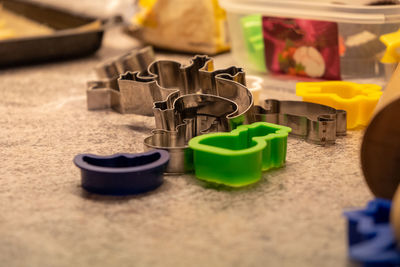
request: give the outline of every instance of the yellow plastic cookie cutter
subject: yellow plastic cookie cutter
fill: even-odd
[[[380,36],[380,41],[386,45],[386,51],[384,55],[381,60],[382,63],[395,63],[400,62],[400,30],[398,30],[398,31]]]
[[[352,129],[361,126],[365,126],[368,124],[374,109],[378,101],[382,94],[380,86],[373,84],[360,84],[352,82],[340,81],[328,81],[324,82],[301,82],[296,84],[296,94],[303,97],[303,101],[311,102],[330,106],[336,109],[347,111],[347,128]]]

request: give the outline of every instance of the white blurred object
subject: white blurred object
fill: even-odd
[[[247,88],[249,89],[253,96],[253,100],[255,105],[259,105],[261,89],[262,88],[261,85],[263,83],[263,79],[256,76],[250,75],[246,75],[246,80]]]
[[[92,16],[105,17],[111,17],[117,15],[123,16],[124,20],[128,22],[135,12],[135,5],[133,0],[95,0],[97,1],[89,0],[70,1],[50,0],[28,0],[37,3],[42,3],[48,5],[62,8],[68,10]]]
[[[293,56],[294,59],[297,64],[301,64],[305,68],[304,70],[307,75],[314,78],[323,76],[325,72],[325,63],[323,58],[319,51],[315,48],[310,46],[302,46],[296,50]]]
[[[124,0],[109,0],[111,1],[107,1],[107,3],[105,7],[106,9],[106,13],[108,16],[112,16],[118,14],[122,16],[124,20],[125,21],[129,21],[136,11],[136,9],[133,1],[129,0],[130,1]]]
[[[345,45],[348,47],[353,47],[361,45],[373,40],[377,39],[378,37],[377,35],[365,30],[361,32],[350,36],[346,38]]]

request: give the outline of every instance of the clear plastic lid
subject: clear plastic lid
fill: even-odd
[[[396,23],[400,22],[400,4],[388,5],[368,5],[369,2],[378,3],[381,1],[375,1],[359,0],[353,1],[350,5],[341,0],[333,1],[329,1],[293,0],[219,0],[220,5],[228,11],[241,14],[260,14],[267,16],[298,18],[348,23],[367,24],[375,24]]]

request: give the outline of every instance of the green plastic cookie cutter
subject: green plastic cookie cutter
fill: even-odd
[[[287,137],[289,132],[291,132],[291,128],[275,124],[263,122],[257,122],[249,125],[242,125],[229,133],[214,133],[197,136],[189,141],[189,147],[194,151],[194,162],[195,174],[198,179],[230,186],[235,187],[239,187],[251,184],[260,180],[262,175],[262,171],[281,167],[285,164],[287,145]]]
[[[254,69],[262,72],[266,72],[266,68],[264,52],[264,39],[262,29],[262,19],[261,15],[250,15],[244,17],[240,20],[243,32],[243,36],[247,50],[248,58],[249,61],[252,65]]]

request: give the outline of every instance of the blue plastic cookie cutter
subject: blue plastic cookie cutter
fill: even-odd
[[[101,156],[90,154],[80,154],[75,156],[74,161],[75,165],[81,169],[81,173],[82,187],[90,192],[101,194],[120,195],[134,194],[146,192],[156,188],[163,183],[163,174],[170,157],[168,152],[164,150],[152,150],[147,152],[134,154],[123,153],[106,156]]]
[[[399,266],[400,262],[400,250],[397,249],[397,245],[392,227],[390,223],[390,217],[391,201],[383,199],[375,199],[370,201],[365,209],[346,212],[344,214],[348,221],[348,234],[349,258],[360,263],[365,267],[390,266]]]

